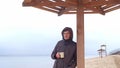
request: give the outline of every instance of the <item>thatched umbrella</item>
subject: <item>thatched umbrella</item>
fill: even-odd
[[[23,5],[24,6],[30,6],[45,10],[55,13],[59,14],[57,15],[59,16],[63,14],[76,14],[77,18],[77,68],[85,68],[84,48],[84,14],[87,13],[85,14],[98,13],[104,15],[105,15],[105,13],[115,10],[120,8],[120,0],[24,0]]]

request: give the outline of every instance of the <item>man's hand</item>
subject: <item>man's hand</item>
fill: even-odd
[[[60,54],[58,53],[56,53],[56,58],[59,59],[60,58]]]

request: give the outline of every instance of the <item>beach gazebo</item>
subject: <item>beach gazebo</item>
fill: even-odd
[[[24,6],[30,6],[41,9],[52,12],[58,14],[58,16],[60,16],[64,14],[76,14],[77,22],[77,26],[76,24],[77,28],[77,68],[85,68],[85,64],[84,51],[84,14],[96,14],[96,13],[104,15],[109,12],[120,8],[120,0],[24,0],[23,5]]]

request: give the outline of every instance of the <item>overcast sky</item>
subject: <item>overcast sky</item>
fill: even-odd
[[[61,32],[63,28],[67,26],[72,28],[74,32],[74,39],[72,40],[76,41],[76,16],[75,14],[71,15],[67,15],[57,16],[58,15],[47,11],[46,11],[31,7],[23,7],[22,4],[23,0],[11,0],[5,1],[7,0],[2,0],[0,3],[0,9],[1,7],[0,16],[0,55],[50,55],[57,42],[58,41],[62,39],[61,36]],[[89,55],[98,55],[97,52],[97,50],[101,47],[99,46],[103,44],[107,45],[107,51],[109,52],[112,50],[120,48],[120,41],[119,43],[120,37],[120,14],[120,9],[108,13],[104,16],[99,14],[85,14],[85,52],[86,56]]]

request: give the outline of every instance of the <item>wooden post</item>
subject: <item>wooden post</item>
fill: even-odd
[[[78,0],[77,14],[77,68],[85,68],[85,64],[84,53],[84,10],[82,2],[84,2],[82,0]]]

